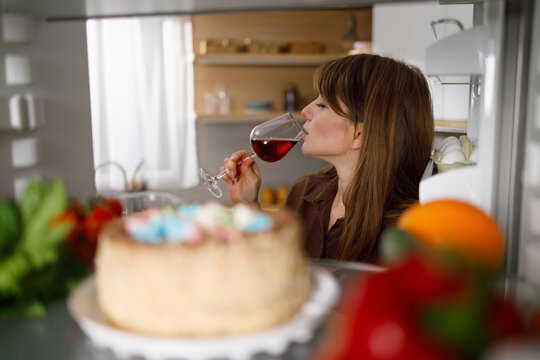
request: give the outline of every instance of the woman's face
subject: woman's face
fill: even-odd
[[[334,112],[323,98],[319,96],[302,110],[302,114],[306,121],[304,125],[307,135],[302,136],[304,141],[301,151],[305,154],[334,163],[332,160],[349,155],[359,148],[360,144],[360,136],[355,137],[355,127],[352,121]],[[356,130],[358,134],[361,130],[361,123]]]

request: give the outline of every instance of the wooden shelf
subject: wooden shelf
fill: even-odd
[[[459,120],[435,120],[435,132],[441,133],[458,133],[467,134],[467,121]]]
[[[208,123],[229,124],[234,124],[250,122],[258,122],[265,121],[283,114],[286,111],[281,111],[277,112],[256,112],[250,113],[238,112],[227,114],[201,114],[197,115],[196,121]],[[467,121],[451,120],[435,120],[435,133],[452,133],[467,134]],[[296,119],[303,121],[304,119],[299,110],[291,113]]]
[[[235,53],[229,54],[219,54],[197,55],[196,54],[195,61],[200,64],[211,65],[267,65],[272,66],[283,65],[306,66],[315,66],[332,59],[341,57],[347,55],[343,53],[321,54],[257,54]]]
[[[216,114],[201,114],[197,116],[196,121],[200,122],[228,124],[233,123],[243,123],[252,121],[255,122],[265,121],[281,115],[285,113],[285,110],[280,112],[264,112],[244,113]],[[291,112],[294,118],[299,120],[303,120],[302,114],[298,111],[299,112]]]

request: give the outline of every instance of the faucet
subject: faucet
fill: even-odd
[[[136,177],[144,162],[144,160],[141,160],[135,169],[132,177],[128,184],[127,175],[124,167],[119,163],[115,161],[105,161],[99,164],[95,168],[95,173],[101,168],[108,166],[114,166],[118,168],[121,172],[123,177],[124,187],[124,192],[129,192],[140,191],[145,188],[145,184],[143,180],[140,180],[137,184]]]
[[[121,172],[123,177],[124,187],[124,191],[127,192],[128,190],[127,174],[123,166],[119,163],[115,161],[104,161],[96,166],[95,169],[96,174],[98,170],[106,166],[113,166],[118,168]]]

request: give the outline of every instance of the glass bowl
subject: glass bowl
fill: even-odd
[[[145,192],[125,193],[114,196],[121,202],[123,210],[123,215],[128,215],[133,213],[151,208],[169,206],[176,207],[182,204],[183,200],[179,197],[173,194],[165,192],[149,191],[143,191]]]

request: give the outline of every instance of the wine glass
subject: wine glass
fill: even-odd
[[[269,162],[275,162],[283,158],[288,152],[301,138],[305,132],[303,128],[300,124],[290,113],[287,113],[266,121],[254,127],[251,132],[250,138],[252,149],[249,154],[250,158],[258,157],[262,160]],[[228,169],[214,176],[210,174],[204,169],[200,167],[199,175],[203,183],[215,198],[221,198],[223,194],[218,182],[222,178],[229,173]],[[241,164],[245,159],[238,163]]]

